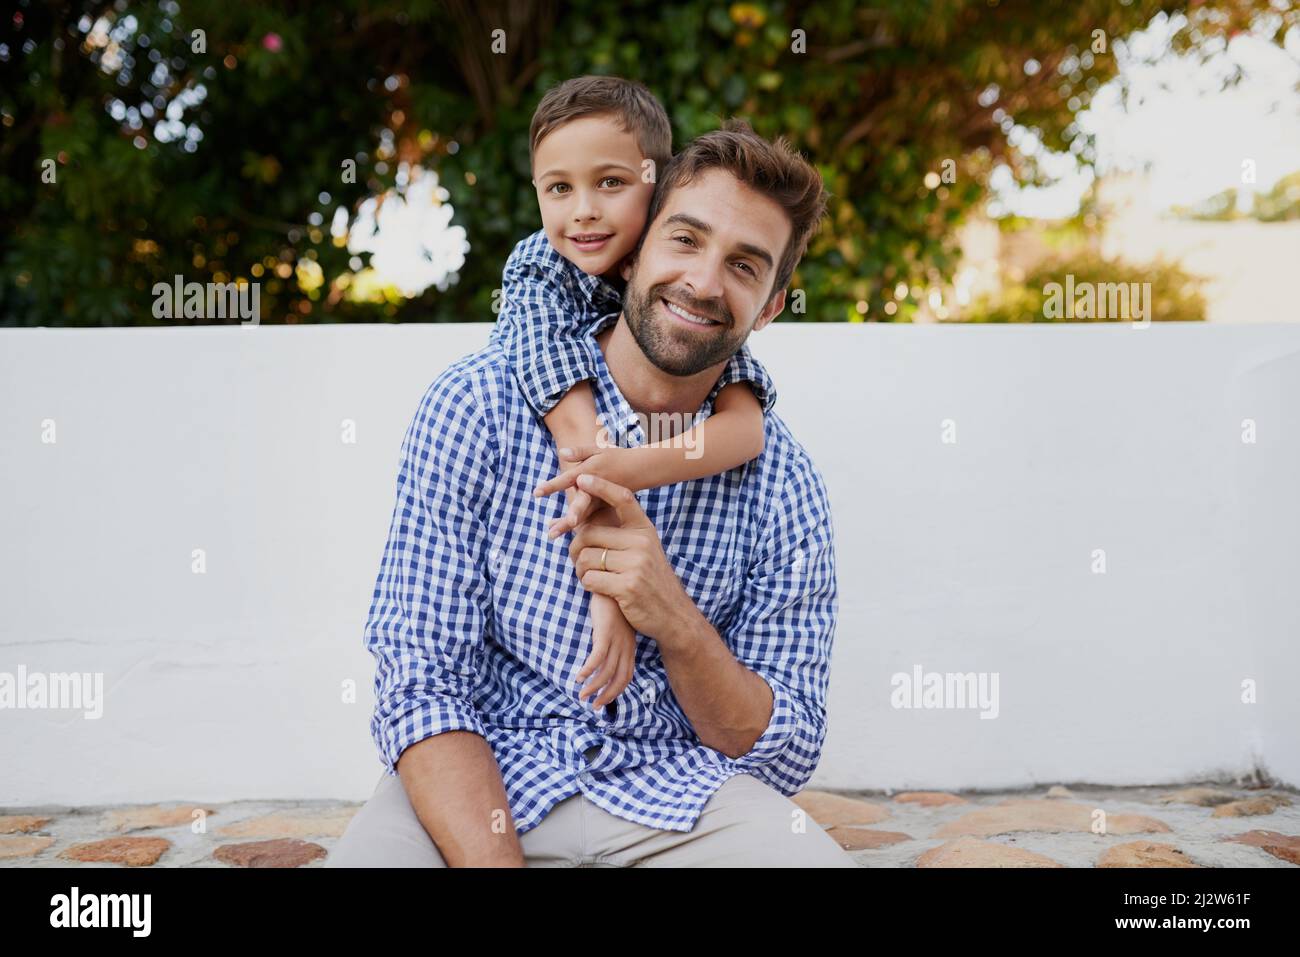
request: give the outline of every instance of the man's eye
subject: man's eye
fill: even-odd
[[[680,240],[690,244],[690,245],[694,245],[693,240],[688,236],[682,235],[672,237],[673,241],[675,242]]]
[[[737,265],[741,266],[752,275],[754,274],[754,270],[748,263],[743,261],[738,261]]]

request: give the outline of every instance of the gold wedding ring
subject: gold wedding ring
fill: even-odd
[[[608,571],[606,562],[609,549],[607,546],[603,551],[602,555],[601,566],[601,571],[606,572]]]

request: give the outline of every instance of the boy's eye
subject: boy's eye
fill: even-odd
[[[548,187],[547,192],[556,191],[560,188],[569,189],[568,185],[561,182],[557,182]]]
[[[623,181],[621,178],[614,176],[605,177],[601,182],[602,186],[607,183],[612,183],[616,186],[623,185]]]

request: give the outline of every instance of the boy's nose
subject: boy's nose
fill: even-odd
[[[584,193],[579,195],[578,201],[575,208],[574,215],[575,221],[581,222],[599,218],[599,212],[596,204],[590,195]]]

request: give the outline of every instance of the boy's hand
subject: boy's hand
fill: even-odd
[[[593,626],[593,651],[577,675],[580,685],[593,671],[600,670],[578,694],[581,699],[604,687],[604,692],[592,702],[593,708],[598,710],[617,697],[629,684],[634,671],[635,659],[635,631],[625,618],[617,601],[604,595],[592,594],[590,607]],[[588,524],[617,527],[620,523],[614,510],[598,499],[594,499],[595,507]]]
[[[547,537],[552,540],[586,522],[600,504],[586,492],[576,487],[578,477],[585,474],[593,474],[619,485],[631,488],[638,488],[635,476],[629,475],[628,449],[616,447],[579,446],[575,448],[560,448],[559,453],[562,470],[558,475],[538,485],[534,490],[534,496],[542,496],[569,489],[573,489],[566,514],[551,521]]]
[[[593,672],[597,672],[577,694],[580,700],[604,688],[592,702],[593,709],[598,710],[616,699],[629,684],[633,675],[635,660],[635,630],[627,623],[616,600],[603,595],[592,594],[590,607],[593,626],[593,651],[577,675],[579,685]]]

